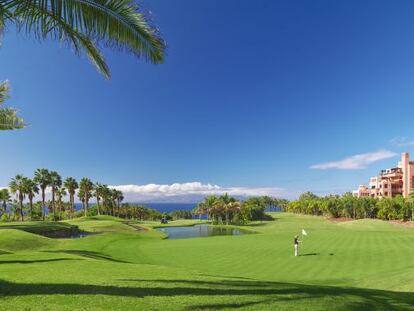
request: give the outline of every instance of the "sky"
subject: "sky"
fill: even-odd
[[[36,168],[48,168],[79,179],[86,176],[93,180],[118,187],[127,193],[127,200],[172,201],[190,201],[203,195],[226,192],[236,195],[268,194],[292,199],[307,190],[318,194],[341,193],[355,189],[383,168],[395,166],[402,151],[414,152],[413,116],[414,112],[414,3],[410,1],[354,1],[192,0],[142,0],[138,3],[159,28],[168,46],[164,65],[153,65],[131,55],[108,49],[104,51],[113,77],[109,81],[98,73],[85,56],[78,57],[65,46],[53,41],[40,43],[27,35],[19,34],[11,27],[4,33],[0,50],[0,80],[10,80],[12,90],[8,105],[17,107],[30,126],[22,130],[0,132],[0,186],[7,186],[11,177],[19,173],[31,177]]]

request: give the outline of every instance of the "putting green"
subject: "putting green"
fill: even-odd
[[[321,218],[280,213],[273,213],[274,221],[254,223],[246,228],[258,234],[173,240],[163,239],[163,234],[152,229],[158,223],[125,224],[119,219],[108,217],[98,217],[73,220],[68,223],[98,234],[78,239],[51,239],[18,229],[11,229],[10,224],[0,225],[0,305],[2,310],[192,310],[230,309],[234,308],[250,310],[368,310],[412,310],[414,305],[414,229],[374,220],[361,220],[341,223],[328,221]],[[309,235],[303,238],[299,257],[293,257],[293,236],[299,233],[303,227]],[[193,221],[178,221],[173,225],[189,225]],[[30,223],[26,225],[39,227],[39,223]]]

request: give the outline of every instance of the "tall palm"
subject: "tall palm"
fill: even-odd
[[[13,178],[9,184],[9,186],[11,193],[16,194],[19,204],[19,209],[21,217],[21,221],[24,221],[23,214],[23,201],[25,197],[25,193],[27,184],[27,178],[22,175],[18,174]]]
[[[209,196],[205,197],[204,202],[203,200],[205,210],[208,215],[209,218],[213,218],[213,222],[214,221],[215,215],[214,211],[214,207],[216,204],[218,199],[216,196],[212,195],[213,196]]]
[[[207,207],[205,203],[206,202],[199,202],[195,208],[193,209],[193,213],[199,215],[199,219],[201,222],[202,215],[207,213]]]
[[[85,211],[85,198],[84,191],[81,189],[79,189],[77,193],[78,198],[82,203],[82,207]]]
[[[33,180],[38,184],[41,190],[42,202],[42,217],[44,221],[45,219],[45,192],[46,188],[50,185],[50,174],[49,170],[45,169],[37,169],[35,172]]]
[[[226,224],[228,225],[230,220],[229,218],[232,207],[232,205],[230,205],[236,201],[233,197],[231,197],[227,194],[229,193],[224,193],[226,194],[221,195],[218,200],[221,204],[222,208],[224,209],[225,213]]]
[[[32,216],[33,208],[33,200],[35,196],[35,195],[39,193],[39,188],[35,181],[31,179],[27,178],[25,180],[25,194],[27,194],[29,201],[30,212],[30,216]]]
[[[122,202],[124,198],[122,191],[115,189],[113,189],[112,192],[113,200],[116,202],[117,212],[119,216],[119,212],[121,200]],[[115,213],[113,213],[113,216],[115,216]]]
[[[56,218],[56,192],[58,187],[61,187],[62,183],[62,180],[60,175],[55,171],[51,171],[50,174],[50,184],[52,195],[52,202],[53,220],[57,219]]]
[[[99,216],[100,214],[101,207],[100,209],[101,198],[102,200],[104,195],[106,185],[104,185],[100,183],[96,183],[94,187],[93,195],[96,199],[97,205],[97,212]]]
[[[76,54],[85,52],[100,72],[109,77],[109,69],[98,46],[109,46],[119,50],[126,51],[155,63],[162,63],[164,56],[165,44],[156,28],[151,26],[146,16],[140,10],[133,0],[46,0],[40,1],[10,0],[0,2],[0,30],[2,25],[17,24],[19,29],[33,35],[38,39],[54,39],[60,42],[65,42],[72,46]]]
[[[112,191],[108,186],[104,185],[102,188],[102,205],[104,213],[109,214],[109,209],[113,207],[112,192]]]
[[[75,193],[79,186],[77,182],[74,178],[70,177],[69,177],[65,179],[64,184],[64,185],[67,190],[69,194],[71,209],[71,216],[73,216],[74,210],[74,199]]]
[[[10,202],[11,198],[9,191],[7,188],[5,188],[0,190],[0,201],[2,201],[3,212],[6,213],[7,211],[7,203]]]
[[[89,200],[91,196],[91,192],[93,189],[93,184],[91,180],[87,178],[82,178],[80,181],[79,185],[79,189],[83,192],[84,212],[85,216],[87,216],[87,211],[89,203]]]
[[[63,211],[63,203],[62,198],[67,195],[66,189],[63,187],[58,187],[56,190],[56,194],[58,206],[59,213]]]

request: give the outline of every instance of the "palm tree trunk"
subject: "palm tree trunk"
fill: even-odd
[[[100,200],[98,195],[97,197],[97,212],[99,216],[100,214]]]
[[[20,209],[21,219],[22,223],[24,221],[23,214],[23,199],[21,194],[20,193],[19,201]]]
[[[72,193],[70,193],[71,210],[71,216],[69,217],[73,218],[74,208],[74,194]]]
[[[89,198],[88,200],[87,194],[85,197],[84,212],[85,217],[87,216],[88,202]]]
[[[42,216],[44,222],[45,220],[45,188],[42,188]]]
[[[32,217],[33,207],[33,197],[31,196],[29,196],[30,213],[30,217]]]
[[[56,220],[55,207],[55,189],[56,188],[52,187],[52,206],[53,218],[54,222]]]

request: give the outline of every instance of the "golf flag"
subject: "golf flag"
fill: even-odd
[[[305,235],[306,237],[307,234],[305,230],[303,228],[302,231],[302,235]]]

